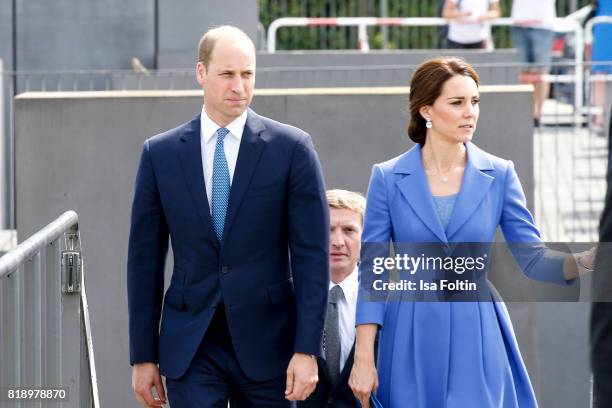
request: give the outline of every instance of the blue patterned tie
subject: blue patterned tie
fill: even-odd
[[[224,150],[224,138],[230,131],[225,128],[220,128],[217,132],[217,139],[215,149],[213,164],[212,187],[212,216],[214,229],[220,243],[222,239],[229,199],[230,189],[230,181],[229,170]]]

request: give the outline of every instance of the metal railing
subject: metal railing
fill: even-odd
[[[268,0],[259,0],[259,20],[266,29],[274,19],[285,17],[350,17],[373,16],[382,18],[391,17],[440,17],[444,0],[292,0],[288,1]],[[304,49],[341,49],[352,48],[357,30],[353,27],[319,27],[306,30],[289,29],[280,36],[278,47],[289,50]],[[444,39],[445,34],[443,30],[424,28],[415,29],[383,26],[369,31],[374,36],[373,47],[385,49],[402,48],[421,49],[440,46]],[[592,4],[592,0],[556,0],[556,16],[565,16]],[[502,28],[494,30],[494,37],[496,45],[503,48],[508,47],[511,41],[509,30]],[[502,16],[509,16],[511,12],[512,0],[499,0]]]
[[[448,20],[443,18],[387,18],[365,17],[333,18],[289,18],[275,19],[268,28],[267,50],[271,53],[276,52],[276,41],[277,31],[283,27],[305,27],[328,26],[358,26],[358,48],[365,52],[370,51],[367,30],[368,26],[408,26],[413,27],[444,26],[448,25]],[[576,85],[575,100],[575,106],[581,110],[583,106],[583,78],[584,46],[577,46],[575,52],[575,81]],[[574,32],[576,44],[584,44],[584,35],[582,26],[576,20],[565,18],[557,18],[554,22],[554,32]],[[514,19],[508,18],[500,18],[490,21],[491,26],[511,26],[515,25]]]
[[[68,211],[0,258],[0,381],[0,405],[19,408],[28,406],[78,408],[100,407],[99,401],[87,300],[82,279],[83,264],[81,253],[77,214],[73,211]]]

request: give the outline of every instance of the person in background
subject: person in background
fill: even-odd
[[[357,401],[348,385],[348,380],[353,364],[355,329],[355,314],[358,290],[358,276],[357,267],[359,259],[365,206],[365,198],[360,194],[345,190],[327,190],[327,200],[330,211],[330,268],[331,274],[329,286],[328,306],[324,340],[324,358],[318,358],[319,382],[315,390],[308,399],[297,404],[298,408],[353,408],[357,407]]]
[[[605,202],[599,225],[599,249],[595,261],[595,272],[593,276],[593,292],[594,296],[591,313],[590,338],[590,357],[593,376],[593,408],[605,408],[612,407],[612,273],[612,214],[612,159],[612,144],[608,144],[608,149],[607,192],[605,198]],[[609,132],[612,136],[612,112],[610,112]]]
[[[491,38],[491,29],[489,21],[500,17],[501,15],[499,0],[446,0],[443,9],[442,16],[449,20],[447,38],[447,47],[451,49],[486,49]]]
[[[534,87],[533,100],[533,110],[534,126],[538,127],[540,123],[542,106],[550,91],[550,85],[548,81],[544,81],[541,77],[549,72],[549,66],[552,60],[553,24],[556,17],[555,0],[513,0],[511,15],[513,20],[512,37],[514,45],[518,50],[521,62],[526,65],[521,71],[521,82],[532,83]]]
[[[594,75],[612,75],[612,24],[608,23],[598,23],[593,28],[592,62],[603,62],[599,64],[593,64],[592,69]],[[596,78],[593,89],[593,94],[594,105],[600,110],[595,115],[593,126],[594,130],[601,135],[605,134],[605,114],[609,105],[606,94],[606,89],[608,85],[608,81],[601,78]],[[594,16],[612,16],[612,0],[599,0],[594,2]]]

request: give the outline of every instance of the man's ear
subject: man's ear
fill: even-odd
[[[202,62],[198,62],[196,66],[196,78],[198,82],[201,86],[204,86],[206,82],[207,76],[207,70],[205,66]]]
[[[422,106],[419,110],[419,112],[424,119],[427,118],[431,118],[431,106],[429,105],[425,105],[427,106]]]

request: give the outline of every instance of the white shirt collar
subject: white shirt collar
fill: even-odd
[[[343,291],[344,295],[347,300],[357,294],[358,284],[358,269],[357,267],[343,280],[337,284],[330,280],[329,285],[329,289],[337,285],[339,285]]]
[[[215,135],[220,126],[213,121],[207,114],[203,105],[201,115],[201,136],[205,144],[209,142],[211,138]],[[230,133],[240,142],[246,123],[248,110],[246,110],[238,117],[226,126]]]

